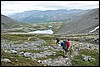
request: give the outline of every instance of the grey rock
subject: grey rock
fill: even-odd
[[[1,61],[6,62],[10,62],[12,61],[6,58],[2,59],[1,60]]]
[[[11,51],[5,50],[4,51],[4,52],[11,53]]]
[[[36,61],[39,63],[41,63],[41,60]]]
[[[24,52],[20,52],[17,54],[24,56]]]
[[[26,51],[23,55],[24,57],[29,58],[31,55],[31,53],[27,52]]]
[[[86,55],[83,59],[86,61],[88,61],[88,57]]]
[[[11,50],[12,55],[13,54],[17,54],[18,52],[14,50]]]
[[[88,61],[95,60],[95,58],[93,58],[90,56],[85,56],[83,57],[84,61]]]

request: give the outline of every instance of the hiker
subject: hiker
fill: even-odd
[[[66,42],[67,51],[67,53],[70,46],[70,42],[68,38]]]
[[[64,56],[66,56],[67,52],[66,41],[67,40],[64,40],[60,43],[64,52]]]
[[[59,38],[56,38],[56,44],[59,44],[60,40]]]

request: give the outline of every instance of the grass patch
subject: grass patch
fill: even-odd
[[[18,52],[26,52],[37,53],[43,52],[45,50],[21,50]]]
[[[20,30],[11,30],[7,32],[26,32],[22,29],[18,29]]]
[[[86,50],[83,49],[79,51],[79,55],[75,56],[73,60],[72,61],[72,65],[75,66],[99,66],[99,55],[97,51],[93,50],[88,50],[84,49]],[[88,61],[84,61],[82,55],[82,54],[88,56],[90,56],[96,59],[97,60]]]
[[[14,35],[8,34],[2,34],[1,37],[3,39],[5,39],[14,43],[15,44],[23,44],[25,42],[29,42],[36,41],[36,37],[34,37],[31,35],[25,35],[19,34],[21,35],[12,34]],[[33,37],[31,38],[28,40],[29,37]]]

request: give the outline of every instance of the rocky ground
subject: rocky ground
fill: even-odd
[[[74,56],[78,55],[79,51],[82,49],[97,50],[98,50],[98,54],[99,52],[99,45],[87,43],[72,41],[71,42],[71,48],[70,46],[69,51],[67,57],[63,57],[63,53],[62,47],[58,45],[52,44],[48,46],[42,44],[46,44],[46,41],[41,39],[36,41],[30,42],[26,42],[22,44],[15,44],[11,42],[7,43],[9,42],[6,40],[1,40],[1,47],[3,51],[8,53],[15,54],[19,55],[34,61],[34,60],[41,64],[43,64],[45,66],[72,66],[72,64],[71,60],[72,60]],[[83,55],[83,59],[86,61],[88,61],[88,59],[91,60],[95,60],[95,58],[90,57],[92,56],[87,56]],[[12,61],[7,58],[1,58],[1,61],[10,62]],[[61,52],[62,54],[58,54],[58,52]],[[53,57],[55,58],[52,58]]]

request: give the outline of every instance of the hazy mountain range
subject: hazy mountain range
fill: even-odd
[[[13,14],[15,15],[10,15],[9,17],[22,22],[27,23],[36,23],[49,22],[60,22],[69,20],[73,19],[73,18],[78,16],[86,12],[84,11],[86,10],[76,9],[68,10],[62,9],[58,9],[60,10],[45,10],[47,11],[36,10],[26,11],[21,13]]]
[[[76,34],[76,33],[89,33],[90,31],[94,30],[94,31],[92,32],[93,34],[94,32],[99,33],[99,8],[98,9],[92,9],[93,10],[85,11],[84,13],[83,10],[79,12],[72,13],[74,14],[73,19],[69,21],[67,21],[65,19],[61,21],[64,21],[65,23],[63,23],[63,25],[58,29],[58,31],[56,32],[56,34]],[[18,27],[19,26],[20,28],[21,24],[23,24],[21,22],[20,23],[17,21],[14,20],[14,19],[11,19],[12,18],[6,17],[7,16],[1,15],[1,27],[3,29],[5,28],[5,29],[8,29],[8,28]],[[34,11],[34,15],[31,14],[30,15],[28,11],[24,13],[27,13],[27,15],[24,14],[23,12],[23,16],[22,13],[21,13],[22,16],[21,17],[19,16],[20,14],[18,14],[19,18],[23,17],[22,18],[24,18],[24,15],[25,17],[27,16],[26,20],[28,18],[28,16],[32,15],[32,17],[34,16],[35,18],[37,19],[38,22],[38,18],[35,17],[40,17],[43,14],[44,15],[43,13],[45,13],[46,16],[48,15],[49,16],[50,15],[50,16],[53,16],[53,14],[50,14],[52,12],[53,13],[52,9],[51,11],[48,10],[48,11],[43,11],[41,12],[41,11]],[[62,11],[61,10],[58,10],[58,14],[57,13],[55,14],[55,11],[54,12],[55,15],[60,15],[61,16],[60,14],[62,14],[62,18],[66,18],[63,16],[64,15],[64,12],[62,12],[62,11],[64,11],[63,9]],[[17,18],[17,14],[16,14],[16,19],[19,19]],[[67,13],[65,9],[65,13]],[[61,11],[61,13],[59,14],[60,11]],[[56,17],[59,17],[59,16],[56,16]],[[58,18],[58,20],[56,22],[60,19]],[[49,11],[50,13],[48,14]],[[39,14],[38,12],[40,12]],[[45,12],[47,12],[47,14]],[[77,15],[77,17],[75,17]],[[41,22],[43,21],[41,20]],[[72,14],[71,12],[69,14],[71,13]],[[71,15],[68,15],[71,16]],[[33,11],[32,11],[33,12]],[[30,12],[31,13],[31,12]],[[42,13],[42,14],[41,14]],[[76,14],[76,15],[75,14]],[[78,15],[77,14],[78,14]],[[45,17],[46,18],[46,17]],[[34,19],[35,20],[35,19]],[[40,21],[40,20],[39,20]],[[33,23],[33,22],[32,23]],[[96,29],[96,30],[95,30]]]

